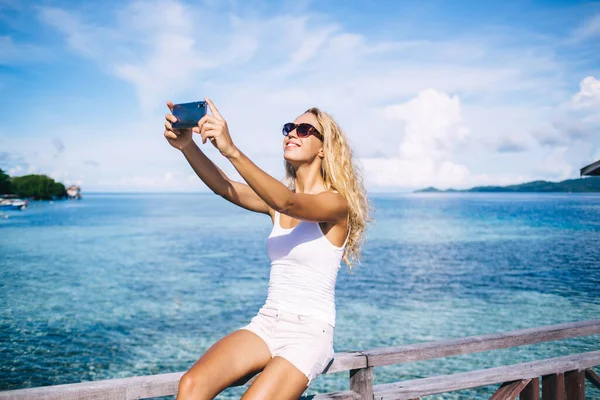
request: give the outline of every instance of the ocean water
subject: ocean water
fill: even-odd
[[[265,242],[272,226],[269,216],[245,211],[212,194],[86,194],[82,201],[36,202],[24,211],[5,212],[0,221],[0,390],[184,371],[188,369],[212,343],[248,322],[265,300],[270,271]],[[376,223],[368,232],[361,264],[350,275],[342,264],[336,288],[337,318],[334,345],[336,352],[369,349],[600,318],[600,194],[489,194],[465,193],[461,194],[371,194]],[[374,384],[473,370],[600,349],[599,335],[374,369]],[[310,394],[348,389],[348,372],[321,375],[305,393]],[[490,398],[494,386],[431,396],[426,399]],[[238,399],[246,388],[230,388],[217,399]],[[600,392],[586,383],[587,399],[600,399]]]

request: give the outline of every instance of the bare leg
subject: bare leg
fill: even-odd
[[[257,334],[245,329],[239,329],[222,338],[211,346],[200,358],[180,379],[178,392],[176,400],[211,400],[232,384],[250,374],[261,371],[271,359],[271,355],[267,345]]]
[[[298,399],[307,388],[308,378],[288,360],[282,357],[276,356],[269,362],[260,375],[251,385],[240,400],[293,400]]]

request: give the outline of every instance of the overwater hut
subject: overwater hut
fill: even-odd
[[[595,162],[580,169],[580,176],[600,176],[600,160],[599,160]]]

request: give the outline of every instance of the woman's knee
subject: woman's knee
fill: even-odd
[[[177,400],[186,400],[190,399],[199,400],[212,400],[210,396],[208,396],[206,383],[203,379],[203,377],[197,374],[193,374],[188,371],[182,375],[179,382],[178,389]]]

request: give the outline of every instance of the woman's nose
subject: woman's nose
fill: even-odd
[[[287,136],[290,137],[295,137],[296,139],[298,138],[297,133],[297,128],[293,129],[293,130],[289,132]]]

